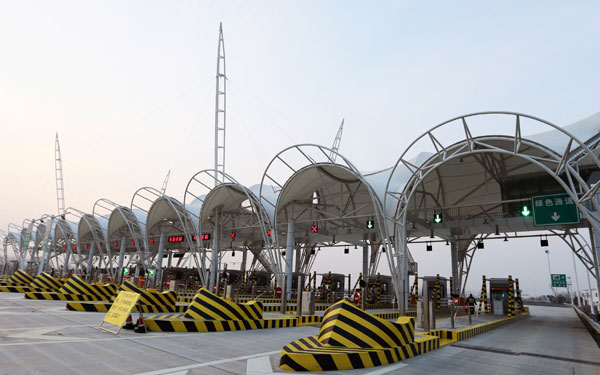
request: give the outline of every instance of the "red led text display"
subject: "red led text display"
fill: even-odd
[[[184,236],[169,236],[168,238],[168,242],[171,243],[179,243],[184,242]]]

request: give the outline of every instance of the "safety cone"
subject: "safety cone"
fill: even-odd
[[[137,326],[134,331],[137,333],[147,333],[146,327],[142,316],[138,317]]]
[[[133,323],[131,313],[128,317],[126,322],[123,328],[126,329],[133,329],[135,328]]]

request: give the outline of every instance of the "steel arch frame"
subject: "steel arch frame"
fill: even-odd
[[[82,262],[83,257],[82,257],[78,240],[76,233],[72,227],[79,224],[66,219],[67,214],[77,217],[79,216],[70,213],[71,208],[67,208],[64,215],[61,215],[55,223],[54,241],[55,245],[59,238],[57,235],[57,230],[59,230],[66,247],[65,260],[63,267],[63,275],[66,274],[66,270],[68,269],[68,264],[66,261],[67,254],[71,259],[71,255],[77,255],[77,259],[73,261],[78,269]],[[73,253],[73,245],[75,246],[76,254]]]
[[[280,152],[269,162],[261,180],[259,200],[265,208],[267,204],[274,209],[273,223],[271,223],[273,236],[267,244],[267,248],[279,259],[283,258],[281,254],[284,248],[281,247],[277,228],[278,227],[277,216],[279,200],[280,195],[277,194],[277,202],[270,201],[263,190],[266,186],[275,187],[272,185],[264,185],[268,181],[274,183],[278,189],[273,191],[273,193],[278,193],[282,191],[293,176],[300,171],[310,166],[325,165],[337,166],[346,170],[355,175],[366,188],[371,198],[375,212],[375,216],[379,233],[384,246],[388,246],[389,239],[385,217],[384,206],[370,184],[359,170],[345,157],[338,152],[328,147],[316,144],[305,143],[290,146]],[[283,179],[286,179],[281,183],[274,177],[269,174],[269,170],[276,167],[274,163],[278,161],[291,172],[285,173]],[[290,165],[294,163],[286,162],[284,156],[293,152],[297,152],[296,156],[300,156],[300,159],[305,161],[303,165],[296,169]],[[388,251],[385,251],[389,261],[392,254]],[[283,275],[280,275],[278,282],[283,281]],[[315,155],[311,155],[311,151],[315,151]]]
[[[108,214],[108,223],[110,220],[110,216],[115,210],[121,215],[134,242],[134,246],[139,253],[144,255],[145,260],[149,255],[147,241],[145,234],[145,223],[141,224],[137,219],[137,218],[130,208],[125,207],[105,198],[101,198],[96,201],[93,207],[92,212],[94,216],[102,217],[106,216],[101,214],[101,210]],[[106,239],[107,254],[111,254],[108,234],[108,229],[107,228]],[[113,261],[112,256],[109,255],[111,266]],[[141,242],[144,247],[139,247]],[[138,231],[136,232],[136,227]]]
[[[387,183],[383,207],[387,207],[388,199],[392,199],[393,213],[387,218],[394,227],[396,250],[405,259],[407,248],[406,236],[407,232],[406,223],[408,205],[415,193],[420,182],[424,181],[426,177],[440,166],[451,160],[476,154],[497,153],[519,157],[538,167],[556,180],[575,203],[584,216],[596,230],[600,232],[600,224],[594,214],[590,212],[584,204],[589,200],[597,211],[599,206],[593,198],[600,186],[600,183],[590,189],[579,175],[577,168],[577,159],[568,159],[573,143],[580,148],[596,165],[600,170],[600,161],[587,145],[565,130],[547,121],[525,114],[514,112],[498,111],[500,112],[479,112],[456,117],[441,123],[435,126],[414,140],[404,151],[394,166]],[[565,151],[562,155],[538,143],[521,136],[521,118],[530,120],[557,130],[569,139]],[[502,135],[473,137],[466,120],[475,116],[499,115],[515,117],[514,137]],[[459,120],[462,121],[465,138],[445,147],[434,135],[434,131]],[[405,159],[415,144],[428,137],[436,152],[418,167]],[[398,298],[402,306],[407,296],[406,280],[406,266],[404,261],[401,266],[391,263],[390,268],[398,286],[402,283],[404,295],[401,297],[399,288],[395,288]],[[401,192],[390,192],[390,185],[400,165],[404,165],[413,175],[402,188]],[[519,153],[522,144],[543,152],[544,157],[536,157]],[[514,145],[512,151],[503,149],[496,145],[485,142],[508,141]],[[580,190],[585,192],[579,199],[573,179],[575,179]],[[568,180],[568,185],[558,176],[564,172]],[[556,164],[556,169],[550,169],[545,163]],[[484,148],[475,150],[475,146]]]
[[[96,245],[101,245],[97,247],[100,251],[100,257],[104,257],[105,255],[102,251],[102,245],[107,243],[105,234],[97,219],[95,215],[87,213],[78,209],[70,207],[65,210],[65,214],[69,213],[74,216],[79,218],[77,234],[77,248],[78,254],[81,258],[81,253],[79,237],[80,237],[79,225],[82,219],[90,230],[93,240]],[[114,276],[114,271],[112,268],[112,264],[108,263],[110,264],[110,269],[109,271],[112,279]],[[109,251],[106,255],[110,255]],[[92,265],[94,261],[92,258]],[[93,221],[89,219],[93,219]]]
[[[266,231],[270,229],[273,232],[268,215],[265,210],[259,199],[255,194],[229,174],[213,169],[205,169],[195,174],[188,182],[184,196],[184,207],[188,208],[194,200],[198,200],[201,204],[200,211],[197,216],[192,210],[188,210],[194,217],[197,221],[198,225],[197,230],[200,235],[202,232],[202,214],[204,207],[204,201],[215,188],[224,185],[229,185],[237,187],[244,193],[250,204],[259,225],[264,244],[268,244],[269,239]],[[281,264],[276,262],[278,259],[269,251],[267,251],[267,256],[274,274],[277,275],[281,272]],[[197,239],[199,247],[203,249],[203,255],[207,252],[203,246],[199,235]],[[199,189],[197,192],[194,187]]]
[[[134,207],[146,212],[147,216],[147,221],[150,217],[149,212],[153,204],[160,199],[164,199],[175,214],[182,226],[184,233],[185,240],[193,256],[194,262],[195,262],[200,280],[203,285],[207,285],[206,272],[202,264],[199,263],[197,255],[199,252],[197,247],[193,240],[194,235],[198,240],[199,236],[196,232],[196,228],[191,218],[190,218],[187,210],[183,204],[174,198],[167,195],[152,187],[142,187],[135,192],[132,198],[131,205],[131,211]],[[146,208],[135,203],[142,199],[147,202],[151,202],[147,210]],[[150,227],[149,229],[146,222],[145,239],[147,245]],[[143,195],[142,196],[142,191],[156,197],[153,200]],[[183,209],[183,213],[177,208],[176,204],[180,205]],[[148,262],[152,262],[149,258]],[[148,264],[145,259],[145,264]]]

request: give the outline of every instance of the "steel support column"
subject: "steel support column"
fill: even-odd
[[[155,279],[154,283],[156,286],[158,281],[158,285],[160,285],[162,280],[162,264],[164,256],[165,242],[165,236],[166,238],[163,227],[162,229],[161,227],[161,231],[160,235],[158,252],[157,256],[156,265],[157,268],[155,274]]]
[[[458,294],[457,290],[459,290],[461,285],[459,278],[459,268],[458,251],[458,247],[457,242],[453,240],[450,242],[451,250],[451,272],[453,280],[453,290],[451,290],[451,294]]]
[[[295,236],[295,225],[294,220],[289,220],[287,230],[286,258],[286,297],[285,295],[286,301],[291,299],[292,286],[293,254],[294,250]]]
[[[369,262],[368,249],[368,245],[366,244],[364,245],[363,246],[363,254],[362,267],[363,279],[366,283],[368,280]]]
[[[66,277],[68,270],[69,260],[70,262],[71,251],[70,247],[67,246],[63,268],[61,277]]]
[[[594,267],[597,276],[596,279],[596,287],[599,292],[600,290],[600,268],[598,263],[599,255],[600,247],[599,249],[600,243],[600,234],[594,229],[590,226],[590,239],[592,243]],[[595,312],[600,314],[600,308],[598,304],[595,307]],[[590,289],[590,295],[593,293]],[[593,297],[592,300],[593,302]]]
[[[93,256],[95,248],[95,244],[96,243],[92,242],[90,248],[88,259],[87,266],[86,270],[88,277],[91,277],[92,266]]]
[[[126,238],[123,236],[121,239],[121,243],[119,255],[117,277],[116,279],[118,283],[122,283],[122,271],[126,246]]]
[[[215,281],[217,280],[218,265],[219,259],[218,261],[218,256],[220,243],[219,218],[218,212],[215,219],[215,224],[214,228],[212,249],[211,258],[211,264],[209,282],[209,287],[211,288],[215,285]]]
[[[247,257],[248,249],[246,248],[245,247],[242,253],[242,260],[240,270],[242,272],[243,276],[246,270]]]

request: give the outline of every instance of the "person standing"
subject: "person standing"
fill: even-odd
[[[475,309],[476,299],[475,298],[471,293],[467,299],[467,302],[469,306],[470,310],[470,314],[473,315],[475,311]]]

